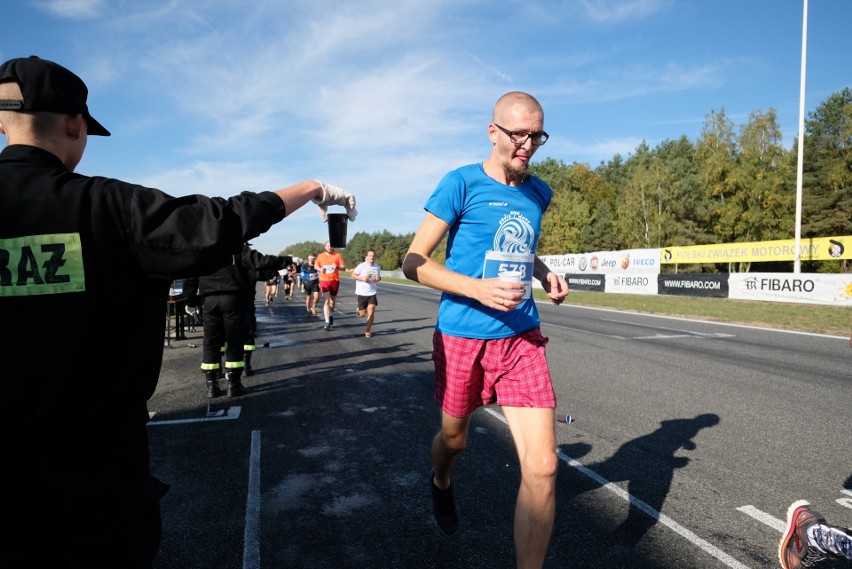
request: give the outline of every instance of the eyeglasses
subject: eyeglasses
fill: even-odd
[[[495,123],[492,124],[507,135],[513,144],[520,146],[526,143],[528,139],[531,139],[532,145],[535,146],[541,146],[545,144],[549,137],[548,133],[543,131],[532,133],[521,131],[511,131]]]

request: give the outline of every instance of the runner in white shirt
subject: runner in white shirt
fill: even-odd
[[[366,316],[366,322],[365,337],[369,339],[372,335],[371,329],[374,319],[375,310],[377,305],[377,282],[381,280],[381,270],[378,264],[375,263],[375,252],[369,249],[365,256],[365,261],[357,266],[354,270],[352,275],[356,282],[355,292],[356,292],[358,307],[358,315],[362,317]]]

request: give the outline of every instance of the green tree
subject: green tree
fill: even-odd
[[[637,150],[637,155],[631,158],[632,163],[625,186],[619,195],[617,208],[619,215],[615,225],[622,243],[628,248],[652,248],[661,247],[668,243],[671,230],[676,224],[671,210],[675,199],[674,186],[671,173],[666,163],[643,143]]]
[[[613,227],[614,188],[599,174],[583,163],[566,164],[549,159],[532,167],[531,173],[542,178],[553,189],[553,197],[550,206],[544,215],[538,251],[543,254],[572,253],[606,249],[617,244]]]
[[[618,250],[620,246],[615,228],[615,215],[613,209],[608,200],[600,200],[594,207],[590,223],[581,228],[579,240],[580,240],[582,250],[587,252],[596,251]]]
[[[655,149],[655,154],[665,165],[669,173],[669,180],[672,185],[672,198],[666,206],[674,222],[667,232],[667,245],[681,246],[712,243],[713,241],[709,223],[711,206],[704,193],[698,190],[697,173],[697,164],[695,160],[695,147],[685,135],[676,140],[666,140]]]
[[[548,159],[531,167],[530,172],[544,180],[554,190],[551,202],[543,217],[537,251],[541,255],[581,252],[580,235],[582,227],[589,222],[588,207],[572,177],[571,168],[562,162]]]
[[[615,194],[618,194],[618,189],[624,187],[628,172],[628,168],[624,159],[620,154],[615,154],[613,158],[605,163],[601,163],[595,170],[611,187],[615,189]]]
[[[794,219],[795,177],[791,165],[791,153],[783,148],[781,130],[777,123],[777,113],[773,108],[766,113],[752,111],[747,124],[742,127],[739,138],[740,151],[732,177],[732,184],[736,189],[732,201],[736,203],[731,208],[736,219],[729,220],[735,234],[734,241],[755,241],[787,238],[791,235]]]
[[[718,113],[712,111],[707,115],[700,137],[696,144],[695,158],[697,165],[696,175],[697,185],[696,189],[701,199],[707,200],[711,205],[708,221],[714,242],[726,242],[735,231],[727,225],[731,220],[725,214],[728,200],[733,192],[730,179],[731,173],[736,164],[737,148],[733,123],[722,110]]]
[[[287,246],[286,248],[279,252],[279,255],[289,255],[294,257],[298,257],[306,260],[310,253],[318,254],[324,250],[324,243],[321,243],[313,241],[306,241]]]
[[[744,242],[770,240],[789,237],[793,225],[794,195],[793,178],[789,153],[781,145],[781,132],[776,120],[776,112],[772,109],[766,113],[753,110],[746,125],[742,126],[738,139],[738,150],[726,181],[727,199],[717,206],[717,227],[724,242]],[[740,263],[737,268],[741,272],[748,272],[751,263]]]
[[[341,252],[347,267],[353,268],[362,262],[368,250],[373,250],[376,254],[377,261],[383,270],[396,270],[400,268],[405,255],[413,239],[414,234],[394,235],[385,230],[380,232],[371,233],[359,232],[352,236],[347,245]]]
[[[815,236],[852,235],[852,89],[846,88],[840,92],[833,94],[810,114],[805,126],[804,161],[802,187],[802,236]],[[851,264],[847,261],[843,263],[835,262],[810,263],[812,270],[842,271],[849,272],[852,268]]]
[[[594,170],[590,170],[586,164],[573,163],[570,169],[572,184],[583,198],[582,203],[585,209],[578,213],[578,222],[583,223],[580,227],[579,245],[580,251],[600,251],[619,248],[620,243],[614,226],[615,220],[614,210],[616,202],[614,186]]]
[[[588,207],[580,193],[565,188],[555,193],[549,207],[542,219],[541,230],[537,251],[538,255],[547,255],[583,252],[581,246],[581,230],[588,222]]]

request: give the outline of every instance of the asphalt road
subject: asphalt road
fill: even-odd
[[[354,283],[344,278],[333,331],[323,332],[321,319],[306,318],[302,296],[267,307],[258,301],[259,344],[271,342],[254,355],[255,375],[245,380],[249,393],[241,398],[207,400],[200,364],[201,329],[167,347],[159,387],[149,405],[152,460],[155,475],[172,485],[163,502],[164,538],[156,568],[513,568],[512,517],[520,472],[511,439],[498,407],[476,412],[467,449],[454,472],[461,529],[453,536],[444,535],[434,524],[428,490],[429,446],[440,417],[432,398],[431,338],[439,294],[425,288],[381,283],[373,338],[363,338],[363,322],[355,313]],[[556,425],[561,462],[557,482],[557,515],[546,568],[777,568],[776,551],[787,506],[796,499],[809,499],[830,521],[852,526],[852,445],[848,442],[852,399],[852,350],[847,339],[601,310],[539,304],[560,411],[574,415],[575,423]]]

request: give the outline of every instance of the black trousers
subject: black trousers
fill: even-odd
[[[225,346],[225,369],[242,369],[243,365],[244,346],[248,340],[249,333],[246,315],[247,305],[244,294],[212,294],[204,296],[203,345],[203,364],[219,366],[222,347]]]

